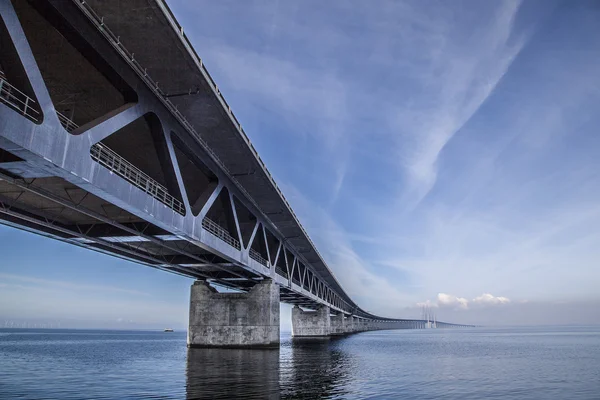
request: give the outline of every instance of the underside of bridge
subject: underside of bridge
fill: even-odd
[[[364,311],[346,293],[322,259],[199,58],[163,0],[102,1],[98,0],[0,0],[0,219],[2,223],[198,280],[192,287],[189,345],[272,345],[279,340],[279,300],[294,305],[294,326],[298,336],[320,336],[386,328],[420,328],[424,322],[383,318]],[[206,282],[238,290],[232,294],[218,294],[206,286]]]
[[[247,291],[264,278],[260,274],[254,273],[195,243],[182,238],[67,180],[49,168],[45,168],[30,157],[22,158],[18,156],[23,150],[6,142],[0,149],[0,218],[7,224],[41,233],[85,247],[184,275],[217,283],[222,286]],[[11,1],[61,125],[72,135],[81,135],[87,127],[137,102],[139,94],[94,49],[73,31],[64,17],[46,1]],[[113,152],[134,169],[165,190],[175,204],[182,205],[183,201],[160,121],[154,113],[149,112],[116,130],[97,144],[99,163],[104,152]],[[24,65],[12,42],[4,19],[0,19],[0,31],[2,43],[0,70],[2,81],[2,104],[39,124],[44,118]],[[278,246],[277,239],[267,229],[266,236],[250,242],[257,219],[244,204],[224,188],[207,213],[206,220],[214,223],[214,229],[226,233],[232,238],[237,236],[232,208],[234,202],[244,247],[250,246],[257,258],[264,260],[275,257]],[[218,184],[218,178],[184,141],[173,135],[172,145],[191,212],[197,216]],[[281,293],[281,300],[313,307],[313,302],[296,297],[284,288]],[[281,267],[285,261],[283,257],[278,262],[278,271],[285,276],[288,267]],[[194,105],[202,107],[206,102],[195,96]],[[176,210],[184,215],[187,211],[181,207]],[[155,74],[158,67],[148,64]],[[22,99],[30,101],[25,107]],[[272,247],[267,250],[267,240]]]

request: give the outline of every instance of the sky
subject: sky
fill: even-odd
[[[168,1],[169,5],[313,241],[344,288],[366,310],[389,317],[420,318],[422,305],[429,305],[441,321],[481,324],[599,324],[600,258],[600,50],[600,5],[593,1],[384,1],[370,2],[346,0],[289,2],[276,0]],[[0,325],[18,318],[81,326],[186,328],[191,280],[0,226]],[[282,329],[289,329],[289,307],[282,306]]]

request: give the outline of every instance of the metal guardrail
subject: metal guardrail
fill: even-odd
[[[104,23],[104,18],[98,15],[85,0],[73,0],[83,12],[96,26],[112,45],[133,68],[147,85],[174,115],[179,121],[200,144],[220,167],[228,174],[232,181],[237,182],[227,167],[181,112],[177,107],[166,95],[148,73],[146,68],[142,67],[134,57],[134,53],[130,53],[120,41],[120,37],[114,34]],[[308,235],[292,208],[256,150],[237,119],[211,76],[205,67],[202,61],[194,52],[199,68],[216,95],[223,108],[227,113],[243,139],[262,167],[272,184],[305,235],[317,253],[316,247]],[[238,181],[237,188],[260,210],[261,208],[243,186]],[[190,48],[191,44],[183,32],[183,28],[179,26],[180,33]]]
[[[183,44],[194,61],[198,68],[213,90],[224,109],[230,117],[233,123],[238,129],[239,134],[246,143],[258,162],[261,166],[276,191],[279,195],[301,230],[319,257],[323,260],[323,258],[312,240],[299,220],[299,219],[263,161],[243,129],[240,122],[236,118],[217,85],[203,63],[202,59],[198,56],[189,39],[184,32],[183,28],[177,21],[173,13],[166,4],[165,0],[157,0],[156,3],[169,18],[172,26],[179,34]],[[240,191],[246,195],[248,199],[257,209],[261,210],[260,206],[257,204],[247,191],[217,158],[215,160],[225,171],[236,185]],[[330,270],[330,272],[336,282],[338,281]],[[84,0],[74,0],[78,2]],[[343,301],[346,305],[348,302]],[[208,151],[213,155],[212,151]]]
[[[90,151],[92,159],[143,191],[147,193],[159,201],[172,209],[181,215],[185,215],[185,208],[182,202],[171,195],[166,188],[153,179],[122,157],[106,146],[100,143],[97,143],[92,146]]]
[[[160,0],[156,3],[170,16],[172,25],[179,33],[183,43],[194,60],[199,69],[206,79],[224,108],[237,128],[239,133],[248,146],[263,169],[274,187],[288,208],[306,237],[318,253],[316,247],[299,221],[297,216],[275,181],[270,172],[263,161],[231,109],[214,80],[206,68],[201,58],[199,57],[185,33],[183,27],[176,21],[175,17],[169,8],[164,4],[164,0]],[[253,202],[256,207],[260,209],[250,196],[249,200]],[[244,193],[248,195],[245,189],[241,188]]]
[[[257,251],[251,248],[249,250],[250,259],[251,258],[256,261],[263,265],[268,267],[268,261],[262,257],[262,255]]]
[[[239,241],[230,235],[229,232],[218,224],[207,217],[204,217],[202,221],[202,227],[209,232],[220,239],[238,250],[241,250],[241,246]]]
[[[71,132],[76,129],[80,127],[70,119],[63,114],[57,111],[56,112],[56,113],[60,122],[63,126],[68,132]]]
[[[120,37],[114,34],[104,23],[104,18],[99,16],[85,0],[72,0],[90,20],[147,85],[156,95],[159,99],[198,142],[209,155],[223,170],[237,187],[257,209],[261,211],[260,207],[248,192],[237,180],[204,139],[198,133],[193,126],[159,87],[158,83],[153,80],[148,73],[146,68],[143,68],[135,58],[134,53],[130,53],[120,41]],[[188,38],[183,32],[183,27],[176,23],[184,43],[189,49],[200,70],[213,90],[222,106],[227,113],[242,138],[246,143],[266,174],[271,183],[285,204],[291,214],[318,256],[323,259],[312,240],[300,222],[297,216],[270,173],[226,101],[215,82],[194,50]],[[265,265],[269,264],[261,257],[262,262],[257,260]],[[162,3],[157,0],[158,5]]]
[[[96,26],[105,37],[129,64],[140,77],[174,115],[183,126],[198,140],[201,145],[215,160],[225,171],[229,171],[219,159],[219,158],[186,118],[178,109],[176,105],[168,98],[159,86],[158,82],[154,81],[148,73],[146,69],[135,59],[134,54],[129,52],[120,41],[120,37],[114,34],[104,23],[104,18],[99,16],[85,0],[73,0],[83,12]]]
[[[16,88],[7,81],[3,73],[0,73],[0,101],[34,122],[38,122],[41,116],[39,111],[32,107],[37,102]]]
[[[182,202],[172,196],[164,186],[160,184],[124,158],[106,146],[100,143],[97,143],[92,146],[90,152],[92,159],[158,200],[180,214],[185,216],[185,208]],[[79,126],[63,114],[56,110],[59,121],[68,133],[79,127]]]
[[[287,271],[284,270],[278,267],[276,267],[276,273],[283,277],[287,279],[288,277]]]

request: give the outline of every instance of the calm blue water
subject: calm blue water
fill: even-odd
[[[280,350],[243,350],[187,349],[185,333],[54,330],[0,330],[0,399],[212,399],[259,398],[310,399],[327,398],[396,399],[600,399],[600,328],[591,328],[542,328],[447,330],[414,330],[367,332],[339,339],[294,341],[284,334]]]

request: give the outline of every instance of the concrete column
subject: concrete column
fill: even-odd
[[[255,285],[248,293],[219,293],[204,281],[195,281],[191,288],[189,326],[187,343],[189,347],[278,347],[280,340],[280,315],[279,286],[270,280],[265,280]]]
[[[358,332],[362,332],[363,330],[363,320],[361,318],[357,318],[355,321],[355,331]]]
[[[339,314],[331,317],[331,335],[343,335],[349,332],[346,325],[346,319],[343,313],[339,313]]]
[[[356,321],[357,328],[356,331],[359,332],[363,332],[365,329],[364,319],[360,318],[359,317]]]
[[[297,337],[318,337],[329,336],[331,331],[330,310],[328,306],[320,306],[317,311],[304,311],[298,306],[294,306],[292,310],[292,336]]]
[[[348,316],[345,320],[345,328],[347,333],[351,333],[354,332],[354,320],[353,316]]]

